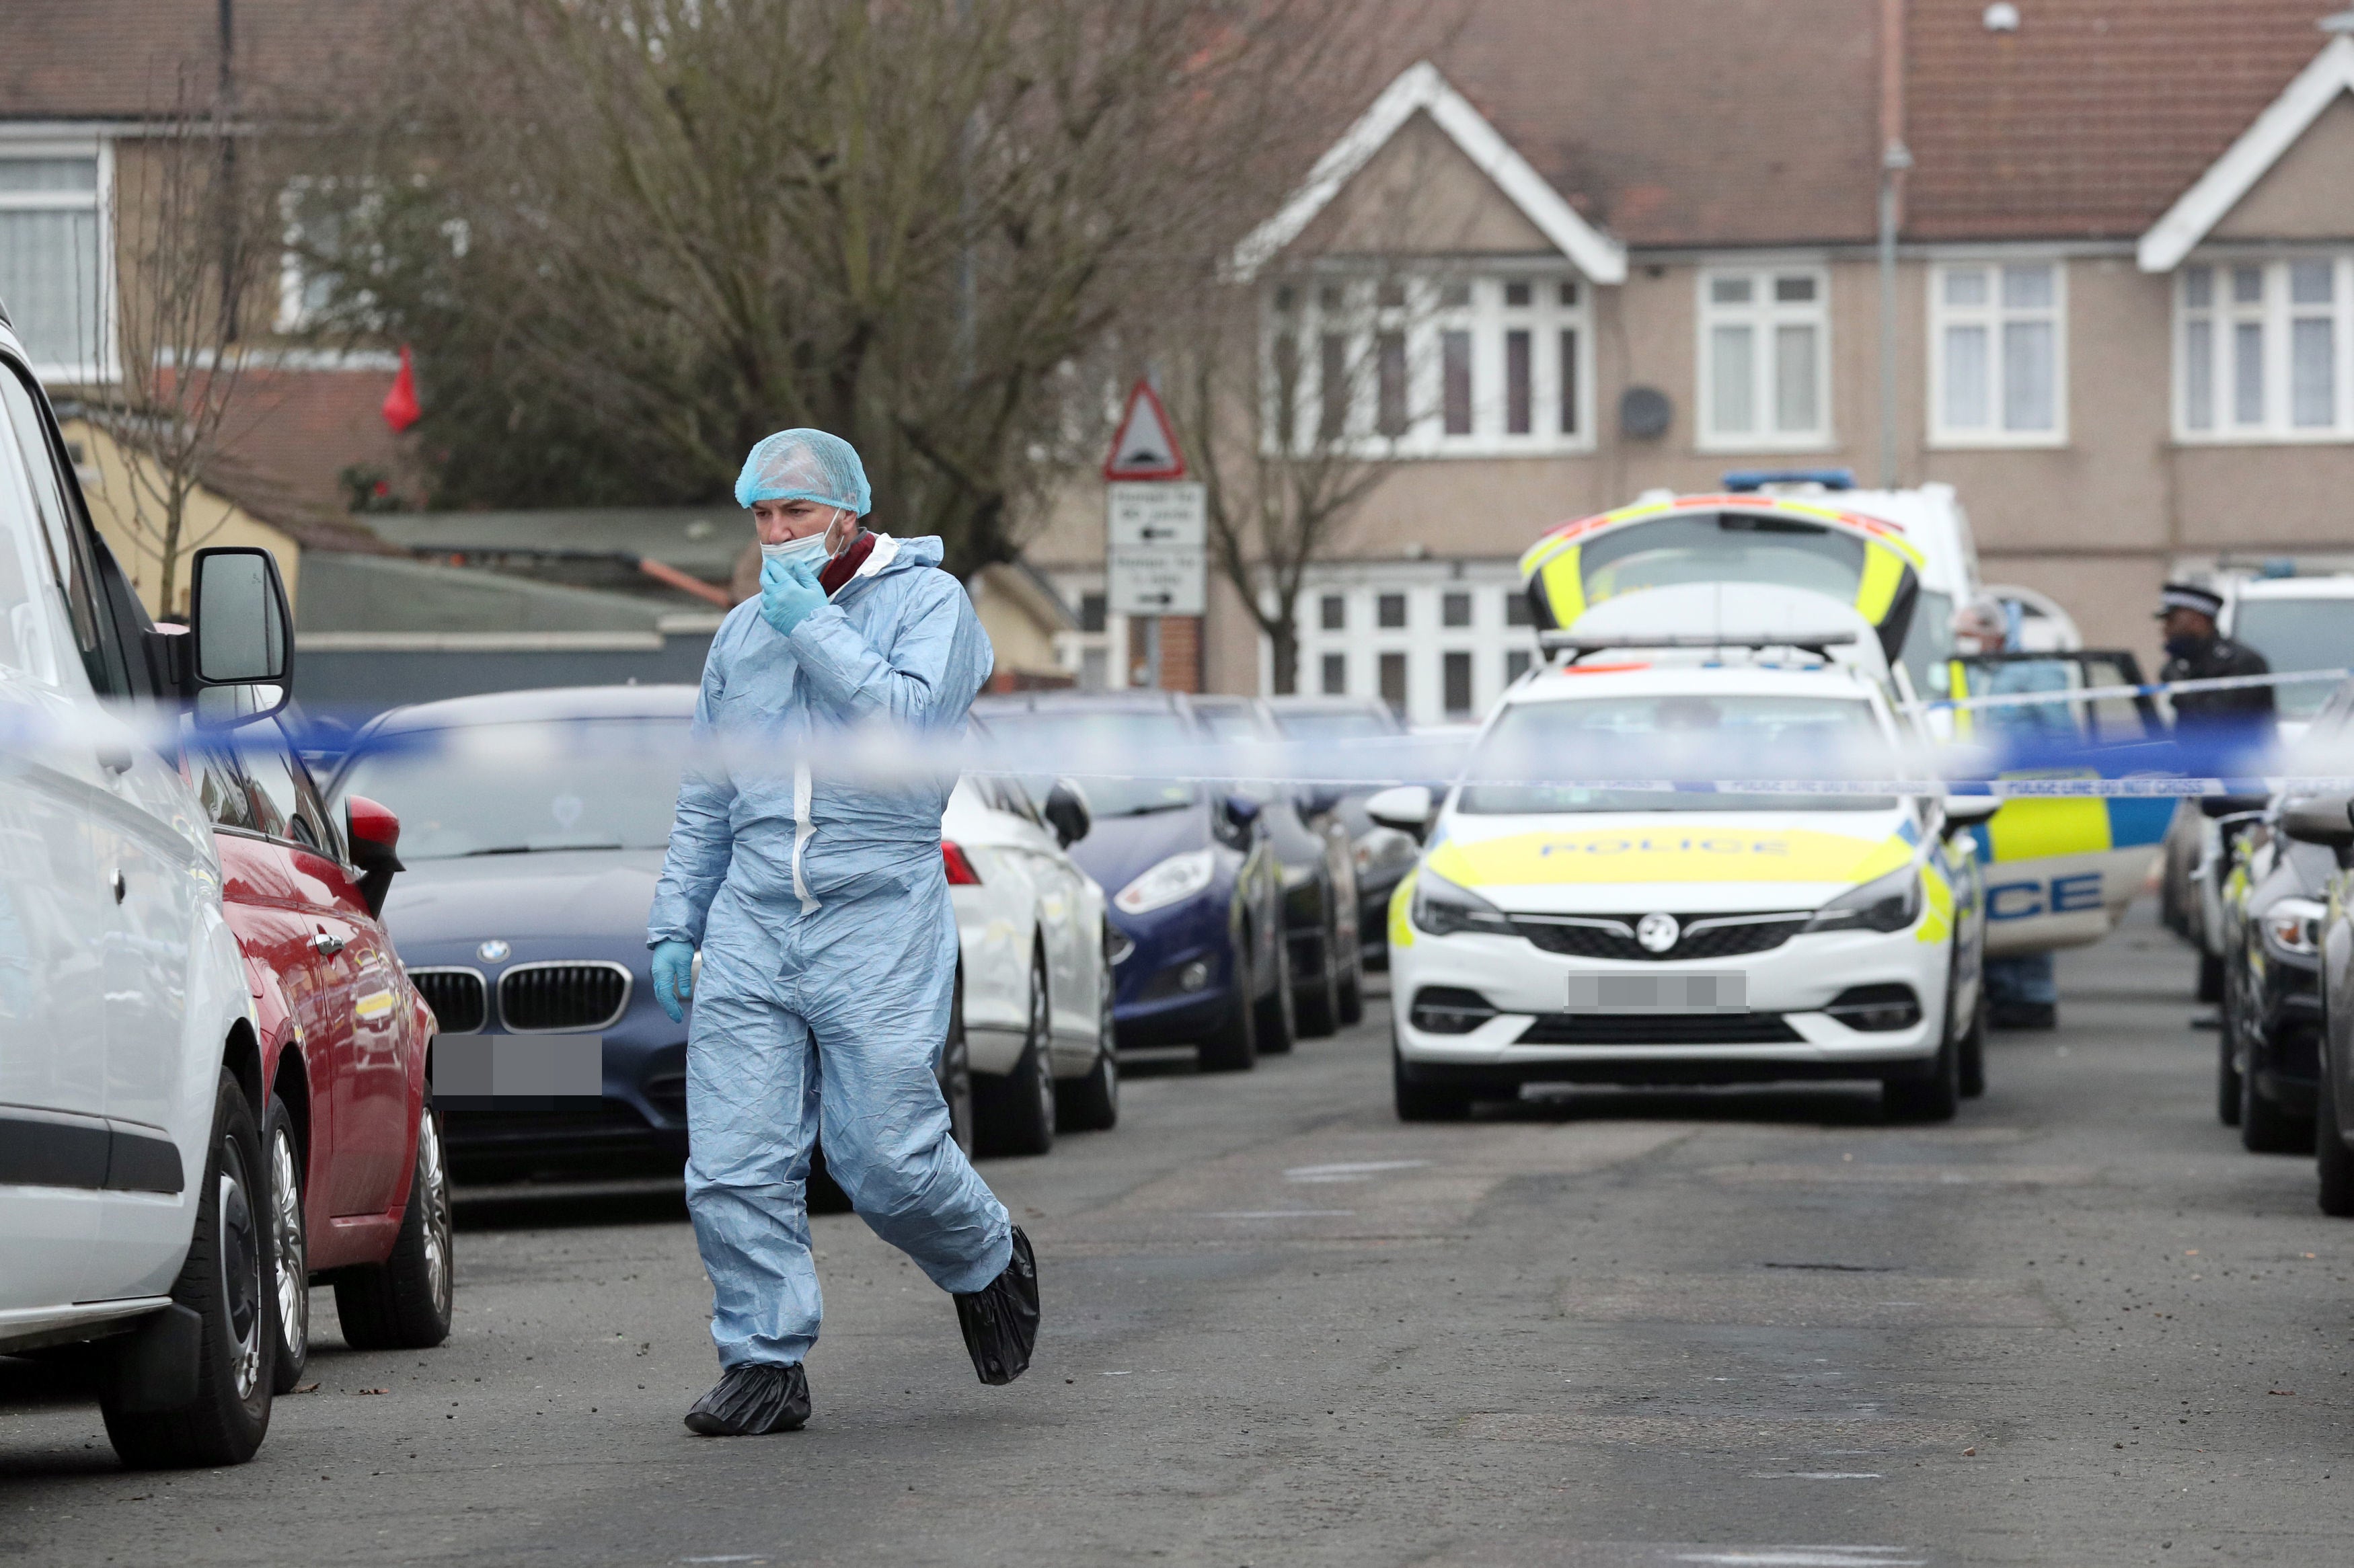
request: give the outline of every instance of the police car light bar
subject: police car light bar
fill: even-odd
[[[1650,635],[1633,633],[1579,636],[1557,630],[1540,631],[1538,638],[1540,648],[1551,655],[1566,654],[1571,662],[1590,653],[1616,650],[1697,650],[1789,648],[1828,659],[1829,648],[1856,644],[1858,638],[1851,629],[1815,632],[1780,632]]]
[[[1846,468],[1825,469],[1729,471],[1722,475],[1722,489],[1728,493],[1758,493],[1769,489],[1810,487],[1830,492],[1852,491],[1856,484],[1853,470]]]

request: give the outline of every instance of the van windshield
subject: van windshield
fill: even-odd
[[[2274,674],[2354,667],[2354,599],[2328,598],[2242,599],[2234,613],[2232,636],[2264,655]],[[2292,720],[2307,720],[2318,712],[2334,688],[2330,682],[2285,683],[2274,688],[2279,716]]]

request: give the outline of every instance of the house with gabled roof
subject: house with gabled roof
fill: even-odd
[[[1968,0],[1474,0],[1444,49],[1403,68],[1236,250],[1237,273],[1258,280],[1268,365],[1293,366],[1311,405],[1317,370],[1394,338],[1396,408],[1362,392],[1341,417],[1393,438],[1392,462],[1306,593],[1299,689],[1384,696],[1420,720],[1479,713],[1530,657],[1512,561],[1544,527],[1662,489],[1713,490],[1728,469],[1853,469],[1861,482],[1952,483],[1972,522],[1987,579],[2049,592],[2101,643],[2146,648],[2154,591],[2171,570],[2218,559],[2354,551],[2354,13],[2325,17],[2322,0],[2034,0],[1997,7]],[[1232,592],[1214,583],[1202,674],[1212,690],[1271,690],[1267,648]],[[1098,589],[1097,524],[1077,507],[1030,552],[1076,599]],[[1108,680],[1132,675],[1134,629],[1091,609]],[[1385,323],[1370,288],[1426,305]],[[1883,273],[1879,224],[1884,181],[1894,245]]]

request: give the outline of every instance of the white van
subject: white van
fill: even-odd
[[[0,315],[0,1354],[105,1340],[101,1408],[113,1446],[133,1465],[225,1464],[249,1458],[268,1429],[271,1388],[267,1184],[258,1128],[262,1086],[245,968],[225,917],[208,820],[182,775],[175,754],[182,698],[196,694],[199,717],[272,709],[286,697],[292,626],[274,561],[255,550],[200,551],[192,569],[194,630],[154,628],[90,523],[54,418],[16,336]]]

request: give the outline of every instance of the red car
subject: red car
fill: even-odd
[[[183,765],[209,816],[220,861],[226,914],[246,960],[268,1097],[262,1137],[268,1180],[277,1392],[294,1387],[308,1355],[310,1283],[332,1280],[345,1340],[356,1349],[432,1347],[447,1338],[453,1310],[451,1201],[427,1071],[434,1018],[404,970],[377,917],[398,863],[398,821],[388,810],[355,796],[334,821],[276,719],[265,718],[186,747]]]

